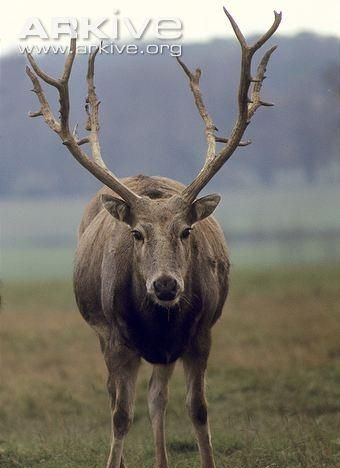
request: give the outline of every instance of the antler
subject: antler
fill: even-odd
[[[242,141],[242,137],[252,117],[260,106],[273,106],[272,103],[262,101],[260,95],[263,81],[265,77],[266,68],[269,60],[276,47],[273,47],[265,53],[258,66],[255,78],[251,76],[251,67],[252,59],[256,51],[261,48],[276,31],[281,21],[282,14],[274,11],[274,22],[270,28],[253,46],[249,46],[235,21],[228,11],[224,7],[224,11],[230,22],[241,47],[242,54],[240,78],[238,96],[238,116],[236,122],[229,138],[223,138],[219,137],[214,133],[218,130],[215,125],[204,104],[199,85],[201,70],[197,69],[193,74],[184,63],[178,57],[177,59],[182,68],[189,79],[190,88],[193,94],[196,106],[201,117],[205,125],[205,131],[207,143],[207,152],[204,166],[194,180],[182,191],[182,196],[189,202],[193,202],[198,194],[231,156],[238,146],[246,146],[250,144],[250,140]],[[216,142],[220,142],[225,144],[218,154],[216,152]],[[251,93],[251,97],[248,96],[249,88],[253,82],[253,87]]]
[[[128,204],[133,205],[140,197],[132,191],[125,185],[111,172],[107,168],[102,158],[98,136],[99,128],[99,123],[98,112],[100,103],[97,99],[94,82],[94,62],[99,49],[97,48],[90,55],[88,61],[87,81],[88,87],[88,94],[85,107],[88,117],[86,128],[89,132],[89,136],[79,140],[77,136],[77,125],[71,133],[69,122],[69,114],[70,108],[68,84],[76,52],[76,39],[71,39],[69,53],[66,59],[62,76],[60,79],[53,78],[40,69],[31,54],[27,53],[27,57],[33,70],[33,72],[27,65],[26,72],[33,84],[33,90],[36,94],[41,106],[40,111],[28,113],[30,117],[35,117],[42,116],[49,127],[58,134],[64,144],[69,150],[76,160],[99,180],[104,184],[113,190],[125,200]],[[60,110],[59,108],[60,118],[58,121],[54,116],[42,88],[38,77],[46,83],[56,88],[59,94]],[[90,143],[93,160],[79,147],[86,143]]]

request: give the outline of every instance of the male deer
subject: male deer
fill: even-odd
[[[49,127],[57,133],[76,160],[105,185],[95,196],[86,208],[79,230],[79,243],[75,258],[74,279],[74,290],[80,313],[98,335],[108,371],[108,387],[112,411],[112,442],[107,467],[112,468],[124,467],[123,443],[132,421],[136,378],[142,358],[153,365],[148,401],[151,422],[154,436],[157,468],[168,468],[165,438],[165,415],[168,393],[167,386],[177,360],[182,359],[185,372],[187,389],[187,407],[194,427],[203,468],[215,468],[207,411],[205,392],[205,376],[211,344],[211,329],[220,316],[228,293],[229,260],[222,230],[212,215],[221,197],[216,194],[195,198],[239,146],[249,145],[250,141],[242,141],[242,137],[253,115],[259,107],[272,105],[261,100],[260,93],[268,62],[275,47],[267,51],[260,62],[254,77],[251,73],[251,64],[254,53],[276,32],[281,20],[281,13],[276,13],[272,26],[253,46],[249,46],[232,16],[224,9],[240,44],[242,57],[238,99],[238,116],[229,139],[216,136],[217,129],[204,104],[200,88],[201,70],[192,71],[178,58],[179,63],[187,76],[197,109],[204,123],[208,150],[204,167],[188,186],[165,178],[140,176],[118,179],[106,166],[102,158],[98,136],[99,127],[98,112],[99,104],[94,87],[94,62],[98,49],[89,56],[87,77],[88,93],[86,104],[88,136],[81,139],[69,128],[69,79],[76,52],[76,41],[72,39],[61,79],[54,79],[40,69],[31,55],[27,57],[33,70],[25,68],[42,107],[30,117],[42,116]],[[40,84],[39,78],[58,90],[60,102],[60,120],[55,118]],[[82,144],[89,144],[92,151],[92,159],[82,149]],[[217,153],[215,143],[224,143]]]

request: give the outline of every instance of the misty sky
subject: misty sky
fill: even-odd
[[[115,12],[119,10],[118,18],[128,17],[138,27],[146,18],[169,17],[179,17],[183,24],[183,41],[204,40],[216,37],[226,37],[232,33],[222,10],[222,5],[226,5],[237,21],[245,34],[263,31],[271,24],[274,9],[283,12],[284,17],[279,32],[285,35],[307,30],[322,34],[340,36],[340,2],[336,0],[324,0],[320,2],[312,2],[308,0],[229,0],[224,2],[219,0],[174,0],[167,2],[161,2],[157,0],[145,0],[141,2],[134,0],[97,0],[93,2],[83,2],[80,10],[80,2],[72,2],[68,0],[58,0],[58,2],[51,2],[44,0],[32,0],[28,2],[10,2],[0,20],[1,34],[0,50],[3,55],[18,48],[19,41],[18,36],[24,24],[29,17],[38,17],[48,31],[50,27],[52,17],[67,17],[112,18]],[[130,39],[122,25],[120,38],[124,40]],[[147,39],[154,37],[151,27]]]

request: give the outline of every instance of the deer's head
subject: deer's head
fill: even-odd
[[[133,249],[134,273],[142,284],[149,298],[160,305],[169,307],[177,304],[186,291],[186,280],[188,272],[191,268],[192,247],[191,242],[197,224],[213,212],[220,200],[220,195],[212,194],[198,199],[193,202],[189,202],[180,195],[174,195],[168,198],[161,198],[153,199],[145,196],[138,199],[132,205],[119,198],[109,195],[102,195],[102,201],[106,209],[114,218],[128,225],[133,241]]]

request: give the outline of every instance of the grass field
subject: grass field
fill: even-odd
[[[223,318],[216,326],[208,376],[208,394],[217,468],[334,468],[340,466],[340,344],[339,339],[340,267],[310,267],[256,272],[243,270],[233,272],[231,294]],[[0,417],[0,464],[1,468],[18,467],[26,468],[35,467],[54,468],[103,467],[108,453],[110,422],[105,384],[106,374],[96,337],[82,320],[75,307],[69,282],[4,283],[0,333],[1,346]],[[190,424],[185,414],[185,396],[182,370],[179,364],[171,382],[167,429],[171,466],[181,468],[198,467],[198,456]],[[153,464],[152,438],[147,415],[146,392],[150,366],[143,364],[138,383],[135,420],[126,442],[126,459],[130,468],[151,468]]]

